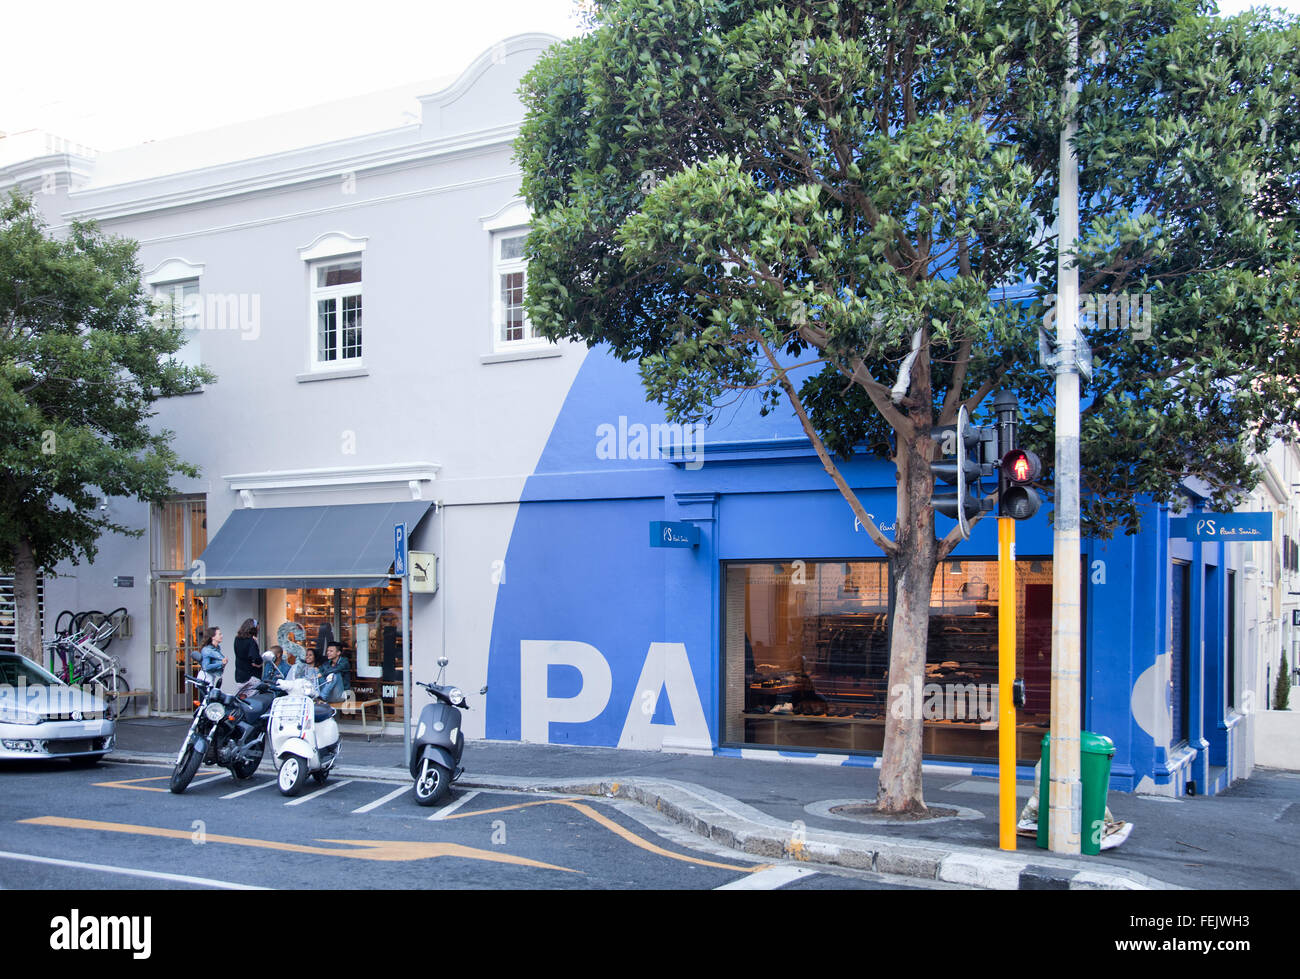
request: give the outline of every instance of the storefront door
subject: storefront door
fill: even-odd
[[[185,676],[195,673],[194,657],[202,647],[202,639],[207,626],[207,601],[197,595],[189,581],[156,581],[153,601],[154,619],[154,697],[160,712],[186,712],[192,708],[193,697],[184,680]]]

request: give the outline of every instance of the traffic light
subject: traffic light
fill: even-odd
[[[1038,478],[1041,472],[1041,464],[1034,452],[1016,447],[1012,448],[1003,455],[999,467],[1000,487],[1000,514],[1018,520],[1031,518],[1041,506],[1041,500],[1037,491],[1028,485]]]
[[[967,409],[963,406],[960,410],[956,424],[931,428],[930,437],[939,444],[940,460],[931,462],[930,466],[934,479],[955,486],[955,490],[942,492],[932,491],[931,504],[934,510],[958,522],[963,538],[968,538],[970,533],[969,521],[982,511],[980,479],[985,471],[980,459],[979,447],[984,440],[984,431],[970,424]]]

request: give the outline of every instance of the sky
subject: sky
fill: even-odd
[[[575,0],[275,0],[66,0],[57,4],[10,3],[4,12],[4,57],[0,61],[0,133],[39,129],[105,151],[251,119],[425,79],[457,74],[478,55],[506,36],[537,31],[568,38],[579,31]],[[1234,13],[1254,4],[1241,0],[1222,0],[1221,12]],[[1269,3],[1300,13],[1300,0]]]
[[[2,25],[4,57],[0,59],[0,131],[11,133],[38,128],[103,151],[123,147],[460,72],[500,39],[535,31],[566,37],[579,32],[574,0],[310,0],[69,0],[55,4],[7,3]]]

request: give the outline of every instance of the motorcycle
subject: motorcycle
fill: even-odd
[[[272,752],[278,771],[278,788],[282,795],[293,796],[299,793],[308,774],[319,784],[324,784],[339,754],[340,734],[333,708],[316,700],[316,684],[312,679],[301,678],[292,680],[281,679],[275,684],[285,696],[277,698],[272,705],[268,725]]]
[[[453,784],[465,771],[459,764],[464,748],[464,737],[461,731],[461,715],[458,708],[470,709],[463,692],[454,686],[441,685],[448,658],[440,657],[437,662],[440,668],[436,683],[415,682],[433,697],[434,701],[423,708],[412,742],[410,765],[416,801],[423,806],[437,805],[447,797]],[[479,690],[480,695],[486,694],[488,687],[484,686]]]
[[[170,782],[170,790],[176,794],[183,793],[204,761],[229,769],[236,779],[248,779],[257,771],[265,753],[267,717],[277,693],[269,684],[255,681],[246,684],[235,694],[224,694],[216,683],[203,678],[185,676],[186,682],[195,686],[200,697],[191,726],[177,756]]]

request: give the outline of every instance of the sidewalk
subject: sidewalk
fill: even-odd
[[[1300,887],[1300,862],[1292,841],[1300,822],[1300,774],[1258,769],[1253,777],[1216,796],[1175,799],[1111,792],[1108,803],[1117,818],[1135,824],[1131,836],[1122,846],[1093,857],[1061,857],[1038,848],[1032,839],[1019,838],[1015,854],[998,850],[996,780],[926,770],[926,804],[959,810],[955,818],[888,825],[832,812],[833,807],[875,799],[877,773],[871,768],[792,760],[767,751],[761,759],[471,740],[465,750],[461,789],[504,789],[624,797],[656,809],[700,835],[759,856],[784,857],[989,888],[1097,889],[1184,888],[1263,889]],[[172,763],[189,720],[142,718],[119,721],[117,747],[110,759]],[[368,744],[362,736],[345,733],[338,771],[340,775],[407,781],[400,734],[389,734]],[[1030,785],[1021,783],[1017,811],[1029,795]]]

